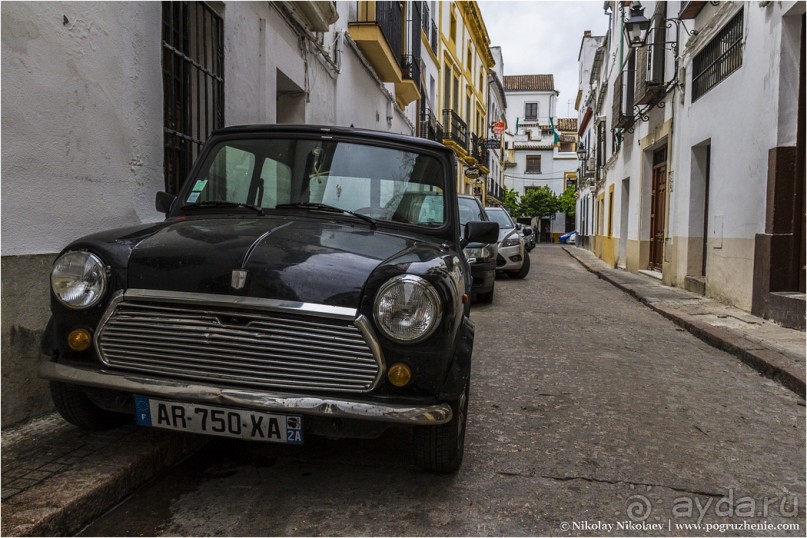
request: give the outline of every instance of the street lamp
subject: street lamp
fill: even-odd
[[[651,22],[649,19],[644,16],[644,9],[639,1],[634,1],[631,7],[628,19],[624,21],[624,29],[630,48],[637,48],[644,45]]]
[[[587,151],[584,144],[581,143],[578,147],[577,151],[576,152],[577,156],[580,161],[584,161],[586,157],[587,153]]]

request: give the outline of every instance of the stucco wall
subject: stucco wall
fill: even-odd
[[[2,255],[57,253],[67,242],[99,229],[158,220],[161,216],[154,210],[154,193],[163,187],[161,61],[160,34],[161,8],[159,3],[26,3],[4,4],[2,14]]]
[[[705,144],[711,145],[709,180],[709,206],[706,289],[708,295],[750,310],[753,286],[754,236],[764,231],[769,150],[782,141],[795,145],[795,114],[787,112],[796,106],[798,58],[787,44],[781,18],[794,6],[792,2],[772,3],[763,9],[752,1],[730,5],[710,6],[700,16],[707,20],[714,16],[716,21],[690,42],[683,61],[689,74],[692,70],[694,57],[737,11],[742,5],[744,42],[742,66],[692,103],[691,76],[688,76],[684,106],[677,113],[676,121],[681,129],[676,182],[686,184],[673,192],[672,235],[683,237],[703,236],[702,205],[691,203],[696,185],[689,183],[697,166],[698,148]],[[689,249],[684,241],[675,251],[678,256],[676,276],[679,286],[693,264],[688,262],[688,255],[700,257],[699,249]]]
[[[163,187],[161,60],[160,35],[161,8],[159,3],[12,3],[3,6],[2,17],[2,286],[2,426],[34,416],[51,408],[47,385],[36,377],[39,341],[48,318],[49,270],[55,254],[71,241],[98,230],[161,219],[154,207],[154,194]]]
[[[0,423],[3,427],[43,413],[52,409],[47,383],[37,377],[36,371],[39,358],[39,344],[49,317],[49,271],[55,256],[51,255],[30,256],[2,256],[2,305],[0,313],[3,319],[0,345],[2,388],[2,411]]]

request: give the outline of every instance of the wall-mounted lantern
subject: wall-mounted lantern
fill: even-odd
[[[644,45],[651,22],[648,18],[644,16],[644,8],[639,1],[634,1],[630,9],[629,16],[624,23],[624,31],[630,47],[637,48]]]
[[[583,161],[585,160],[587,155],[587,151],[584,144],[581,143],[578,147],[576,152],[578,159],[578,160]]]

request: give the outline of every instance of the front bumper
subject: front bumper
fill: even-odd
[[[497,265],[496,269],[500,271],[516,271],[520,269],[523,262],[524,254],[523,243],[518,245],[507,247],[498,247],[499,256],[497,259]],[[512,259],[516,257],[516,261]]]
[[[472,291],[475,293],[486,293],[492,290],[494,286],[496,273],[496,260],[494,259],[489,261],[470,264],[472,277]]]
[[[68,384],[163,398],[216,405],[233,406],[269,412],[294,413],[334,418],[353,419],[412,425],[438,425],[448,423],[454,415],[449,404],[415,406],[407,404],[391,404],[265,391],[243,388],[232,388],[174,380],[163,379],[129,373],[125,374],[55,363],[48,357],[42,357],[39,366],[39,377]]]

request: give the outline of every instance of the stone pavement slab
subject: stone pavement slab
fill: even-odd
[[[748,313],[739,309],[679,288],[667,286],[650,277],[612,268],[589,251],[578,247],[562,247],[565,251],[591,272],[626,292],[652,309],[668,318],[711,345],[733,354],[766,376],[777,381],[803,398],[805,397],[805,369],[806,363],[805,333],[798,330],[786,328]]]
[[[134,489],[191,454],[206,441],[205,437],[125,426],[104,432],[85,432],[67,423],[57,414],[53,413],[2,431],[2,536],[49,536],[72,535],[126,497]]]

